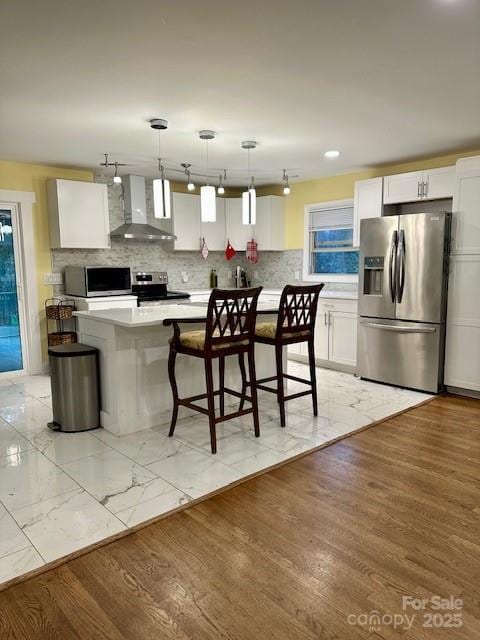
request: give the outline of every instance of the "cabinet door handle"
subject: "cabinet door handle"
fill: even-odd
[[[423,197],[428,197],[429,185],[428,181],[427,181],[423,183],[424,187],[423,188]]]
[[[327,319],[327,312],[324,312],[324,326],[328,326]]]
[[[417,187],[417,197],[420,198],[422,197],[422,189],[423,183],[419,181]]]

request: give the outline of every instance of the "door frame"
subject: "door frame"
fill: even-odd
[[[18,264],[18,272],[21,282],[21,296],[22,302],[19,306],[19,311],[23,319],[23,330],[21,329],[23,368],[23,372],[31,375],[43,373],[43,367],[41,343],[40,315],[38,299],[36,257],[33,222],[33,206],[36,202],[35,193],[29,192],[0,189],[0,208],[12,210],[16,223],[14,227],[14,234],[16,269]],[[14,377],[18,372],[8,372],[1,377]]]
[[[9,211],[11,216],[15,275],[19,323],[20,341],[22,360],[22,368],[18,370],[2,372],[0,372],[0,377],[9,377],[24,374],[29,370],[29,363],[28,342],[26,332],[26,324],[25,301],[23,291],[24,273],[23,275],[22,245],[20,236],[19,221],[17,206],[11,203],[5,204],[0,201],[0,210]]]

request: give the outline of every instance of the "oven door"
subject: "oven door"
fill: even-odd
[[[93,297],[110,296],[131,294],[131,276],[129,267],[86,267],[86,289],[87,297]]]

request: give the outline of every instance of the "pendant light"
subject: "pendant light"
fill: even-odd
[[[181,163],[181,165],[184,169],[187,180],[187,189],[190,193],[191,192],[195,190],[195,185],[191,177],[190,169],[191,165],[190,163]]]
[[[201,220],[201,222],[216,222],[216,192],[215,187],[207,184],[200,188]],[[203,130],[199,132],[200,139],[205,140],[206,148],[206,162],[207,176],[208,174],[209,165],[208,146],[208,142],[215,138],[215,132],[210,130]]]
[[[285,169],[283,171],[283,184],[284,182],[283,189],[283,195],[288,195],[292,192],[291,191],[289,184],[289,179]]]
[[[110,162],[108,158],[109,154],[105,153],[105,161],[100,163],[100,166],[109,167],[114,167],[113,185],[123,184],[122,183],[122,178],[118,172],[120,167],[127,166],[123,163],[116,162]]]
[[[160,132],[167,129],[168,125],[168,121],[163,119],[154,119],[150,121],[151,127],[158,131],[158,168],[161,178],[153,179],[153,186],[154,216],[157,219],[167,219],[171,218],[171,204],[170,181],[165,178],[165,171],[161,161],[160,144]]]
[[[220,195],[224,195],[225,193],[224,180],[226,180],[227,176],[226,170],[224,170],[223,177],[221,173],[219,176],[219,184],[217,188],[217,193]]]
[[[242,193],[242,223],[245,225],[256,225],[256,192],[254,186],[254,178],[252,175],[247,191]],[[248,175],[250,175],[250,150],[255,149],[257,145],[256,141],[244,141],[241,145],[243,149],[247,149],[247,163]]]

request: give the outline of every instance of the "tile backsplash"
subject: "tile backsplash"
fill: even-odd
[[[302,274],[302,266],[303,254],[302,250],[292,250],[277,252],[259,252],[258,264],[252,265],[246,261],[245,252],[239,252],[231,261],[227,261],[223,252],[210,252],[206,261],[199,252],[174,251],[172,242],[159,242],[151,243],[143,241],[112,239],[111,249],[52,249],[52,267],[55,272],[63,271],[66,266],[101,265],[129,266],[134,271],[168,271],[170,288],[181,289],[209,288],[209,275],[212,268],[217,270],[219,286],[229,287],[233,285],[232,273],[238,265],[247,270],[251,280],[267,287],[281,287],[285,284],[294,282],[296,273]],[[111,230],[123,224],[124,218],[119,186],[109,186],[108,191],[110,222]],[[153,199],[152,180],[146,179],[147,222],[156,226],[157,222],[153,216]],[[356,290],[355,285],[339,285],[335,284],[325,285],[329,289]],[[95,181],[107,183],[111,178],[97,176]],[[61,293],[61,287],[56,287],[55,295]],[[182,274],[187,274],[188,282],[183,281]],[[256,271],[258,278],[253,278]]]

